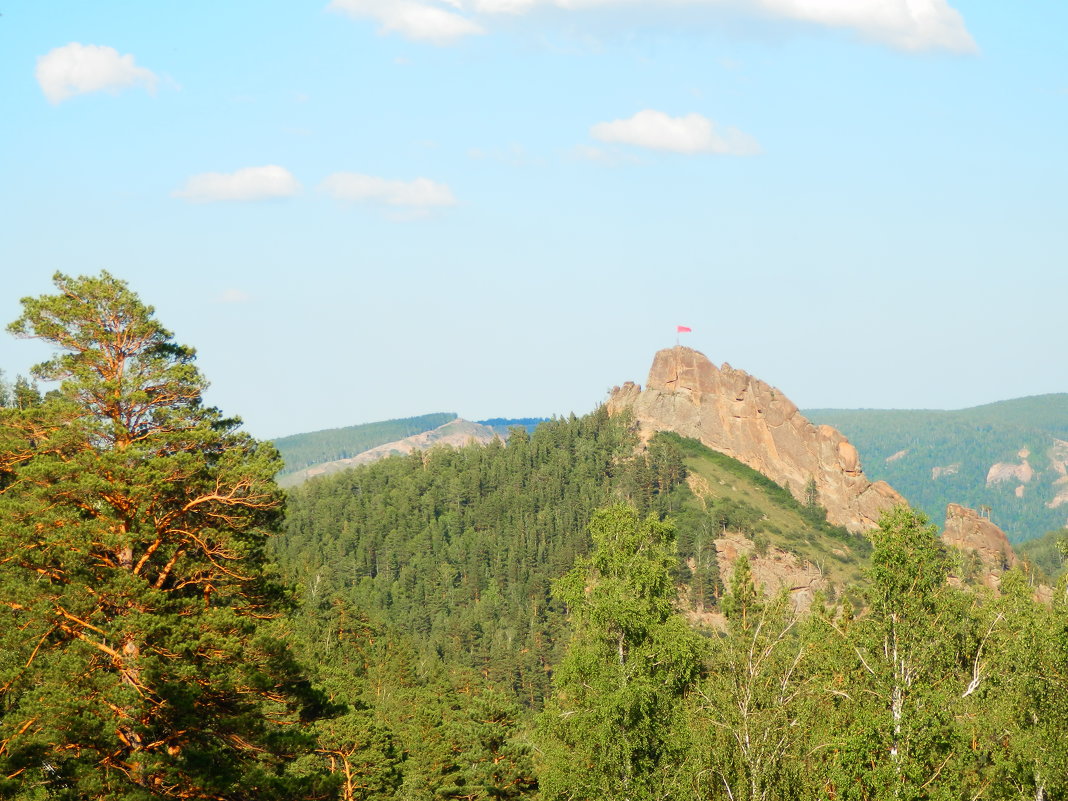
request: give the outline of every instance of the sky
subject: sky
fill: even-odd
[[[1068,284],[1068,4],[1057,0],[359,0],[155,1],[1,0],[0,30],[0,321],[17,318],[20,298],[49,293],[52,275],[110,273],[128,282],[180,342],[196,347],[212,404],[243,418],[253,436],[269,437],[439,411],[474,419],[588,413],[624,380],[643,382],[655,351],[675,344],[677,324],[693,328],[681,342],[774,384],[802,408],[954,408],[1068,389],[1068,360],[1064,356]],[[0,368],[11,378],[48,356],[47,347],[0,333]]]

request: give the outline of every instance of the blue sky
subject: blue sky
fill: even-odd
[[[676,324],[693,327],[683,342],[778,386],[802,407],[960,407],[1030,394],[1068,391],[1068,361],[1064,357],[1068,238],[1068,3],[919,0],[300,0],[225,3],[10,0],[0,6],[0,263],[3,269],[0,317],[13,320],[21,297],[49,292],[51,274],[109,271],[131,283],[180,341],[197,347],[214,402],[263,437],[442,410],[472,418],[588,412],[623,380],[643,381],[654,350],[673,344]],[[40,345],[1,337],[0,365],[10,377],[44,357]]]

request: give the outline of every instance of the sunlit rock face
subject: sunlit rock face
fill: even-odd
[[[700,352],[683,346],[657,352],[644,390],[631,381],[613,390],[607,403],[611,415],[630,410],[645,440],[658,431],[670,431],[695,439],[750,466],[785,487],[802,501],[809,481],[814,479],[820,503],[827,509],[829,522],[857,532],[875,527],[882,511],[905,500],[885,482],[870,482],[864,475],[856,449],[834,427],[811,424],[788,398],[773,387],[728,364],[718,368]]]
[[[1019,561],[1003,531],[997,525],[974,510],[951,502],[947,507],[946,518],[942,538],[945,543],[966,553],[973,553],[978,557],[981,567],[979,581],[986,586],[998,589],[1002,574],[1016,565]]]

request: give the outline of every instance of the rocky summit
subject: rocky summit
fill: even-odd
[[[856,448],[834,427],[810,423],[781,391],[726,363],[717,368],[703,353],[682,346],[657,352],[644,390],[632,381],[613,389],[607,404],[610,415],[630,411],[644,440],[659,431],[670,431],[694,439],[749,466],[790,490],[800,500],[806,503],[806,488],[814,481],[818,502],[826,508],[829,522],[856,532],[874,528],[883,510],[906,501],[886,482],[871,482],[864,476]]]

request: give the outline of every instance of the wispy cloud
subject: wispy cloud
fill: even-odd
[[[223,304],[241,304],[246,303],[251,300],[251,296],[247,292],[235,288],[231,288],[224,291],[216,298],[216,302]]]
[[[151,93],[155,91],[158,78],[152,71],[136,65],[134,56],[130,54],[122,55],[112,47],[97,45],[84,45],[77,42],[72,42],[38,57],[35,76],[44,94],[51,103],[56,104],[77,95],[101,91],[117,92],[127,88],[141,86]]]
[[[639,112],[630,118],[598,123],[590,129],[591,136],[599,141],[626,144],[656,150],[687,154],[710,153],[726,155],[752,155],[760,152],[760,147],[754,138],[735,128],[726,128],[721,134],[713,122],[702,115],[695,113],[673,118],[664,112],[648,109]]]
[[[398,33],[410,39],[429,41],[438,44],[447,44],[467,36],[484,33],[484,29],[471,19],[452,10],[447,10],[436,2],[417,2],[413,0],[332,0],[327,9],[358,19],[371,19],[379,22],[381,33]],[[456,4],[449,3],[454,9]]]
[[[590,145],[580,144],[570,150],[569,155],[575,159],[592,162],[604,166],[613,167],[625,164],[637,164],[641,161],[630,152],[620,152],[620,149],[606,149]]]
[[[300,190],[300,184],[287,169],[276,165],[242,168],[231,173],[208,172],[191,176],[182,188],[173,192],[173,196],[197,203],[224,201],[250,201],[296,195]]]
[[[544,163],[542,159],[530,153],[522,144],[513,143],[504,148],[485,148],[473,147],[468,149],[467,154],[469,158],[478,161],[491,161],[516,167],[531,166],[536,166]]]
[[[451,190],[447,185],[422,177],[409,181],[391,180],[359,173],[339,172],[329,175],[320,186],[321,190],[342,201],[375,203],[388,206],[421,209],[456,205],[456,200]]]
[[[947,50],[955,52],[974,52],[977,48],[960,13],[945,0],[440,0],[436,3],[430,0],[333,0],[330,7],[353,15],[378,19],[385,30],[398,32],[410,37],[453,41],[469,33],[481,33],[494,17],[522,15],[541,8],[555,9],[560,12],[643,10],[653,12],[669,7],[694,9],[721,8],[771,19],[784,19],[852,31],[862,37],[905,50]]]

